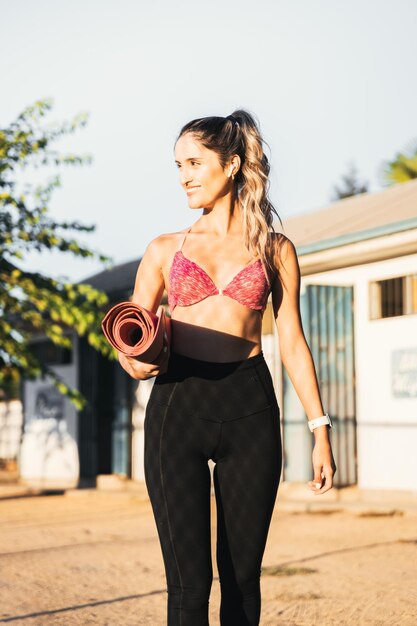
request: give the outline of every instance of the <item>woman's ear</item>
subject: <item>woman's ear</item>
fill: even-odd
[[[237,155],[233,155],[232,160],[232,162],[234,167],[233,172],[236,177],[241,165],[241,160],[240,156],[236,154]]]
[[[231,159],[230,164],[228,171],[228,177],[233,176],[234,178],[238,172],[240,168],[241,162],[239,155],[235,154],[237,155],[233,155]]]

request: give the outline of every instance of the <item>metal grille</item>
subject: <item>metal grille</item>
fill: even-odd
[[[337,468],[334,481],[337,487],[355,484],[357,480],[354,351],[353,298],[353,286],[307,285],[301,297],[301,312],[303,327],[315,364],[323,405],[332,418],[331,442]],[[310,480],[312,476],[311,455],[314,440],[307,426],[307,417],[300,403],[294,397],[295,392],[284,369],[283,373],[284,405],[284,439],[286,463],[284,467],[284,480]],[[301,450],[304,458],[301,463],[295,458]]]

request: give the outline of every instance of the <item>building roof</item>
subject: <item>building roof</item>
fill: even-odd
[[[110,269],[104,270],[94,275],[81,280],[79,282],[88,284],[107,293],[110,297],[116,299],[128,297],[132,294],[138,266],[140,258],[117,265]]]
[[[334,202],[329,206],[313,211],[296,215],[283,221],[283,232],[295,245],[299,254],[315,251],[387,234],[411,228],[417,228],[417,179],[396,185],[380,192],[372,193],[366,193]]]

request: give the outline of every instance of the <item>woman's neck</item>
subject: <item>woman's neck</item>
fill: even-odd
[[[212,208],[204,208],[203,212],[198,222],[208,231],[210,231],[219,236],[225,236],[229,234],[236,234],[242,232],[242,222],[241,209],[237,200],[230,197],[225,197],[220,199]]]

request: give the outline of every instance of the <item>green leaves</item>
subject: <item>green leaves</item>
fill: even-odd
[[[415,141],[409,144],[403,152],[398,152],[393,160],[387,161],[383,164],[382,177],[383,183],[390,185],[405,182],[417,178],[417,142]]]
[[[80,284],[25,270],[17,263],[32,251],[58,250],[82,258],[96,258],[103,263],[111,263],[111,258],[80,243],[67,232],[93,232],[95,225],[85,225],[77,221],[57,222],[48,214],[49,204],[54,190],[61,185],[60,177],[56,174],[43,185],[26,185],[24,192],[18,189],[18,172],[29,166],[39,167],[43,165],[83,165],[91,162],[91,156],[63,155],[51,147],[58,139],[85,126],[88,120],[86,112],[76,115],[71,121],[45,126],[44,119],[52,108],[53,100],[39,100],[24,110],[8,127],[0,129],[0,390],[17,389],[16,382],[20,377],[35,378],[41,375],[49,375],[60,391],[69,397],[79,410],[85,405],[85,398],[75,389],[69,388],[53,369],[38,361],[30,349],[30,340],[36,335],[46,335],[55,345],[71,348],[70,330],[86,337],[90,345],[111,358],[116,358],[115,352],[107,343],[101,331],[103,308],[108,301],[106,294],[86,284]]]

